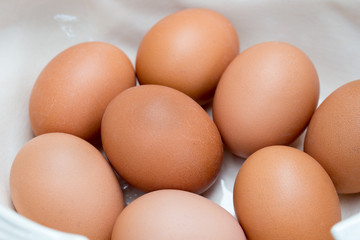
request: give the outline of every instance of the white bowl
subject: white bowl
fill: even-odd
[[[0,134],[0,204],[7,208],[12,208],[9,190],[9,174],[12,162],[17,152],[27,141],[33,137],[28,116],[28,101],[32,87],[39,73],[51,58],[64,49],[79,42],[94,40],[110,42],[122,49],[134,64],[138,45],[146,31],[160,19],[180,9],[194,7],[206,7],[220,12],[230,20],[238,31],[241,51],[256,43],[272,40],[284,41],[292,44],[303,50],[312,60],[318,72],[320,80],[320,103],[334,90],[347,82],[360,78],[360,2],[355,0],[349,1],[296,1],[290,2],[278,0],[274,1],[261,0],[251,1],[244,0],[223,2],[214,0],[201,0],[189,1],[185,0],[169,1],[155,0],[151,1],[141,0],[130,1],[112,0],[97,1],[93,0],[69,0],[57,1],[35,0],[31,1],[16,0],[14,1],[1,1],[0,30]],[[219,204],[234,215],[232,200],[232,190],[235,177],[243,161],[225,151],[223,167],[216,184],[203,195]],[[340,195],[343,222],[332,230],[336,239],[360,239],[360,233],[352,234],[356,238],[346,238],[346,233],[351,233],[352,229],[360,229],[359,217],[354,216],[347,224],[346,219],[360,211],[360,194]],[[134,189],[124,185],[125,198],[128,203],[141,194]],[[12,221],[13,212],[7,209],[0,212],[8,221]],[[291,145],[302,149],[303,135]],[[208,109],[209,115],[212,109]]]

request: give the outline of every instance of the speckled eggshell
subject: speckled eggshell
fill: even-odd
[[[224,209],[218,205],[203,197],[193,193],[177,190],[160,190],[143,195],[127,206],[117,219],[112,236],[112,240],[136,240],[149,239],[166,240],[170,239],[175,240],[220,240],[246,240],[243,230],[234,217]]]
[[[297,149],[286,146],[269,146],[257,151],[246,160],[240,169],[234,185],[234,206],[236,215],[248,238],[252,240],[305,240],[332,240],[330,230],[333,225],[341,220],[341,215],[339,199],[334,186],[329,176],[317,161],[307,154]]]
[[[89,143],[82,139],[72,135],[63,133],[47,133],[34,138],[24,145],[16,156],[11,169],[10,178],[10,188],[12,201],[18,213],[38,223],[57,230],[84,235],[91,240],[109,240],[114,224],[124,205],[123,195],[118,181],[112,169],[101,153]]]
[[[309,125],[305,138],[304,147],[304,151],[311,155],[323,166],[330,176],[334,183],[336,188],[339,193],[355,193],[360,192],[360,80],[354,80],[338,88],[324,100],[314,114]]]
[[[215,93],[213,105],[213,118],[218,127],[224,142],[233,154],[243,157],[247,157],[258,149],[272,145],[287,145],[294,141],[305,129],[317,105],[319,96],[319,79],[315,68],[310,59],[299,49],[287,43],[281,42],[264,42],[253,46],[240,53],[230,64],[222,76]]]
[[[209,102],[212,98],[217,84],[223,71],[239,52],[239,43],[237,33],[231,22],[218,12],[208,9],[194,8],[176,12],[164,18],[157,23],[146,33],[139,46],[136,61],[136,74],[141,84],[158,84],[172,87],[181,91],[188,95],[201,104]]]
[[[96,137],[100,133],[101,119],[107,105],[116,95],[125,89],[135,85],[135,74],[132,64],[126,55],[118,48],[111,44],[103,42],[85,42],[73,46],[63,51],[56,56],[47,64],[38,77],[32,89],[29,106],[29,112],[31,125],[35,135],[51,132],[62,132],[72,134],[80,137],[86,140],[91,140]]]
[[[128,89],[118,95],[108,106],[105,112],[102,123],[101,134],[104,151],[112,165],[120,175],[132,185],[144,191],[150,191],[168,188],[185,190],[198,193],[205,191],[214,183],[221,168],[223,149],[221,138],[215,124],[203,108],[192,99],[183,93],[172,88],[159,85],[143,85]]]

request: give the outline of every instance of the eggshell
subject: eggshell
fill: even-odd
[[[185,93],[201,104],[209,102],[212,98],[217,84],[221,75],[227,66],[235,57],[239,51],[239,43],[236,31],[229,20],[219,13],[208,9],[195,8],[180,11],[172,14],[164,18],[154,25],[146,34],[139,45],[136,60],[136,73],[139,80],[140,84],[158,84],[172,87]]]
[[[204,109],[188,96],[177,90],[168,87],[157,85],[143,85],[127,89],[111,101],[104,114],[101,133],[104,151],[112,165],[120,175],[132,185],[144,191],[150,191],[167,188],[180,189],[200,193],[209,188],[214,182],[221,168],[223,149],[220,135],[214,123]]]
[[[245,158],[262,147],[273,145],[287,145],[294,141],[305,129],[317,105],[319,96],[319,82],[316,70],[310,59],[299,49],[289,44],[282,42],[265,42],[253,46],[238,55],[231,63],[223,74],[216,90],[213,105],[213,118],[218,127],[224,142],[232,153]]]
[[[254,240],[258,239],[277,240],[283,240],[287,239],[298,240],[320,240],[332,239],[330,232],[330,228],[336,223],[341,220],[341,216],[339,200],[334,186],[330,178],[320,164],[309,155],[297,149],[286,146],[270,146],[257,151],[248,158],[240,169],[235,182],[234,191],[234,206],[236,215],[248,238]]]
[[[122,191],[115,175],[110,166],[100,152],[88,142],[72,135],[61,133],[48,133],[34,138],[24,145],[17,155],[12,166],[10,176],[10,183],[11,197],[16,210],[25,217],[51,228],[67,232],[81,234],[92,240],[106,240],[110,239],[113,226],[124,205]]]
[[[246,240],[245,236],[242,229],[234,217],[224,209],[218,205],[203,197],[196,194],[178,190],[160,190],[143,195],[127,206],[117,219],[112,236],[112,240],[132,240],[149,239],[166,240],[170,239],[175,240],[200,240],[216,240],[220,239],[227,240]]]
[[[318,161],[326,170],[334,183],[336,188],[339,193],[355,193],[360,192],[360,100],[360,80],[356,80],[348,83],[342,86],[336,90],[325,99],[316,111],[310,122],[305,139],[304,146],[304,150]]]
[[[38,77],[33,87],[29,105],[29,112],[32,129],[35,135],[51,132],[60,132],[69,133],[80,137],[89,140],[93,138],[99,134],[100,130],[102,116],[108,103],[119,93],[125,89],[135,85],[135,74],[132,64],[126,55],[118,48],[108,43],[100,42],[85,42],[71,47],[60,53],[47,64]]]

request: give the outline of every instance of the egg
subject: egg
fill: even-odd
[[[252,154],[244,163],[240,169],[235,181],[233,198],[236,215],[248,238],[252,240],[280,240],[284,239],[301,240],[320,240],[333,239],[330,233],[331,227],[341,220],[341,215],[339,199],[334,186],[329,176],[317,161],[307,154],[297,149],[287,146],[270,146],[261,149]]]
[[[193,8],[176,12],[162,19],[151,28],[144,36],[138,48],[136,60],[136,73],[140,84],[157,84],[172,87],[183,92],[191,97],[200,104],[206,104],[212,99],[215,89],[221,75],[227,66],[238,53],[239,49],[239,42],[236,30],[228,19],[214,10],[198,8]]]
[[[91,140],[97,137],[100,132],[101,120],[107,104],[119,93],[125,89],[135,85],[135,73],[132,64],[126,55],[118,48],[111,44],[103,42],[85,42],[73,46],[61,52],[50,61],[41,72],[34,85],[31,94],[29,105],[29,115],[32,128],[35,135],[52,132],[62,132],[72,134],[87,140]]]
[[[104,151],[110,162],[117,172],[121,176],[133,186],[145,192],[168,188],[185,190],[198,193],[202,193],[212,185],[216,179],[222,165],[223,148],[221,138],[216,126],[204,109],[192,99],[183,93],[172,88],[159,85],[143,85],[127,89],[121,93],[110,102],[104,114],[101,129],[101,134]]]
[[[339,193],[355,193],[360,192],[360,117],[360,80],[356,80],[347,83],[334,91],[324,100],[314,114],[311,120],[305,137],[304,146],[304,150],[318,161],[326,170],[334,183],[336,188]]]
[[[213,105],[213,117],[225,144],[233,154],[245,158],[257,150],[270,145],[287,145],[293,142],[305,129],[317,105],[319,97],[319,79],[315,68],[308,56],[296,47],[284,42],[263,42],[250,47],[238,55],[230,64],[222,76],[215,93]]]
[[[214,240],[218,239],[229,240],[246,240],[243,230],[234,217],[223,208],[209,200],[197,194],[179,190],[158,190],[144,195],[140,197],[127,206],[117,219],[112,235],[112,240],[132,240],[149,239],[166,240],[170,239],[175,240],[200,240]]]
[[[123,195],[118,181],[115,174],[108,163],[100,152],[88,142],[78,137],[64,133],[47,133],[34,138],[24,145],[18,153],[12,165],[10,176],[10,189],[12,201],[18,213],[38,223],[57,230],[84,235],[91,240],[106,240],[110,239],[114,224],[124,205]]]

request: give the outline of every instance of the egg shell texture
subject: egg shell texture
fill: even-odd
[[[219,13],[208,9],[195,8],[179,11],[164,18],[157,23],[146,33],[139,46],[136,61],[136,74],[141,84],[158,84],[172,87],[183,92],[202,104],[209,102],[212,98],[217,84],[221,75],[227,66],[239,52],[239,43],[236,31],[229,20]]]
[[[265,42],[253,46],[240,53],[231,63],[223,74],[216,90],[213,105],[213,118],[218,127],[224,142],[232,153],[245,158],[262,147],[273,145],[284,145],[289,144],[297,138],[305,129],[317,105],[319,96],[319,82],[316,70],[310,59],[299,49],[289,44],[281,42]]]
[[[47,133],[30,140],[18,153],[12,165],[10,176],[10,188],[12,201],[18,213],[34,221],[51,228],[62,231],[84,235],[91,240],[106,240],[110,239],[113,226],[124,205],[123,195],[117,179],[113,171],[101,153],[94,147],[83,139],[64,133]]]
[[[332,179],[339,193],[355,193],[360,192],[360,80],[356,80],[347,83],[337,89],[324,100],[314,114],[309,125],[305,138],[304,146],[304,150],[318,161],[326,170]]]
[[[29,112],[31,125],[35,135],[51,132],[60,132],[69,133],[78,136],[87,140],[94,138],[100,133],[101,119],[107,105],[116,95],[125,89],[135,85],[135,73],[132,64],[126,55],[118,48],[112,44],[101,42],[85,42],[73,46],[63,51],[56,56],[47,64],[38,77],[32,89],[29,106]]]
[[[220,239],[227,240],[244,240],[246,239],[242,229],[234,217],[224,209],[218,205],[203,197],[196,194],[178,190],[159,190],[144,195],[137,199],[129,205],[124,210],[120,215],[115,225],[111,240],[132,240],[149,239],[166,240],[170,239],[177,240],[181,240],[185,239],[192,240],[216,240]]]
[[[213,184],[221,168],[223,149],[220,135],[214,123],[204,109],[188,96],[177,90],[168,87],[157,85],[143,85],[128,89],[118,95],[108,106],[103,117],[101,136],[104,150],[109,160],[118,173],[132,185],[144,191],[150,191],[167,188],[172,188],[201,193]]]
[[[318,240],[333,239],[330,233],[330,228],[336,223],[341,220],[340,203],[334,186],[330,178],[320,164],[309,155],[297,149],[286,146],[270,146],[257,151],[246,160],[240,169],[235,182],[234,189],[234,206],[236,215],[246,234],[249,240],[283,240],[287,239],[298,240]]]

